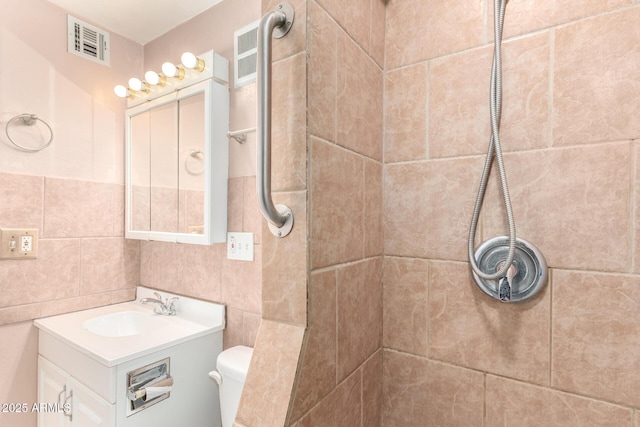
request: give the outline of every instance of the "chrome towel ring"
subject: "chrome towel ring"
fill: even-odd
[[[12,144],[21,150],[29,152],[36,152],[42,150],[46,148],[52,143],[53,139],[53,131],[50,125],[42,119],[34,114],[24,113],[14,117],[8,121],[5,127],[5,132],[8,139]],[[44,144],[38,147],[32,148],[27,147],[20,144],[15,141],[11,136],[9,132],[9,128],[14,122],[18,125],[27,126],[34,126],[38,121],[42,122],[49,130],[50,136],[49,140]]]
[[[203,164],[200,169],[194,170],[189,165],[189,158],[198,159],[198,157],[202,157],[204,162],[204,154],[201,150],[195,149],[191,149],[185,158],[184,163],[184,167],[187,172],[191,175],[199,175],[203,173],[205,168]]]

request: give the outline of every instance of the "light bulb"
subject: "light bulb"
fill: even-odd
[[[118,85],[114,87],[114,91],[115,95],[121,98],[126,98],[130,96],[130,92],[128,88],[122,85]]]
[[[185,70],[179,67],[176,67],[173,63],[167,62],[165,62],[162,66],[162,70],[163,74],[169,77],[174,77],[180,79],[184,78]]]
[[[154,85],[165,86],[166,84],[166,78],[164,75],[160,75],[157,73],[153,71],[147,71],[145,74],[145,79],[150,85]]]
[[[149,87],[147,83],[140,80],[136,78],[131,78],[128,83],[131,90],[139,92],[149,92]]]
[[[201,59],[197,57],[193,54],[189,52],[184,52],[181,57],[181,61],[183,65],[187,68],[191,69],[195,69],[200,72],[204,70],[205,66],[205,62]]]

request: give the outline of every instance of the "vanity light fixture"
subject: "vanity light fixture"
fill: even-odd
[[[164,87],[166,84],[166,77],[153,71],[147,71],[145,74],[145,81],[149,84],[153,86],[157,86]]]
[[[137,92],[141,92],[148,93],[150,89],[149,90],[149,85],[145,82],[137,78],[131,78],[128,83],[131,90]]]
[[[126,87],[122,85],[118,85],[114,87],[114,91],[115,95],[121,98],[129,98],[133,99],[135,98],[135,94],[133,91]]]
[[[182,68],[178,67],[172,63],[170,62],[165,62],[162,66],[162,71],[165,76],[170,77],[174,77],[180,80],[184,78],[185,74],[185,70]]]
[[[181,90],[208,79],[214,78],[220,81],[228,82],[229,65],[227,60],[211,50],[197,55],[187,51],[181,55],[181,63],[175,62],[164,62],[160,71],[151,70],[144,72],[144,79],[132,77],[126,85],[117,87],[114,91],[118,97],[127,98],[127,107],[132,107]]]
[[[187,68],[196,70],[202,72],[205,68],[205,61],[197,57],[191,52],[184,52],[181,57],[181,61],[183,65]]]

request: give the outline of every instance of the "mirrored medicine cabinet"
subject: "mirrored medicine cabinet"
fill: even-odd
[[[227,223],[228,140],[229,107],[228,61],[213,52],[197,56],[205,60],[205,71],[187,70],[183,79],[170,82],[165,87],[152,89],[147,96],[129,99],[125,117],[126,145],[126,238],[207,245],[226,241]]]

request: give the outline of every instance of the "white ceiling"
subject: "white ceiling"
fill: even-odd
[[[98,25],[104,28],[141,44],[145,44],[211,7],[223,0],[47,0],[66,10],[74,16]]]

